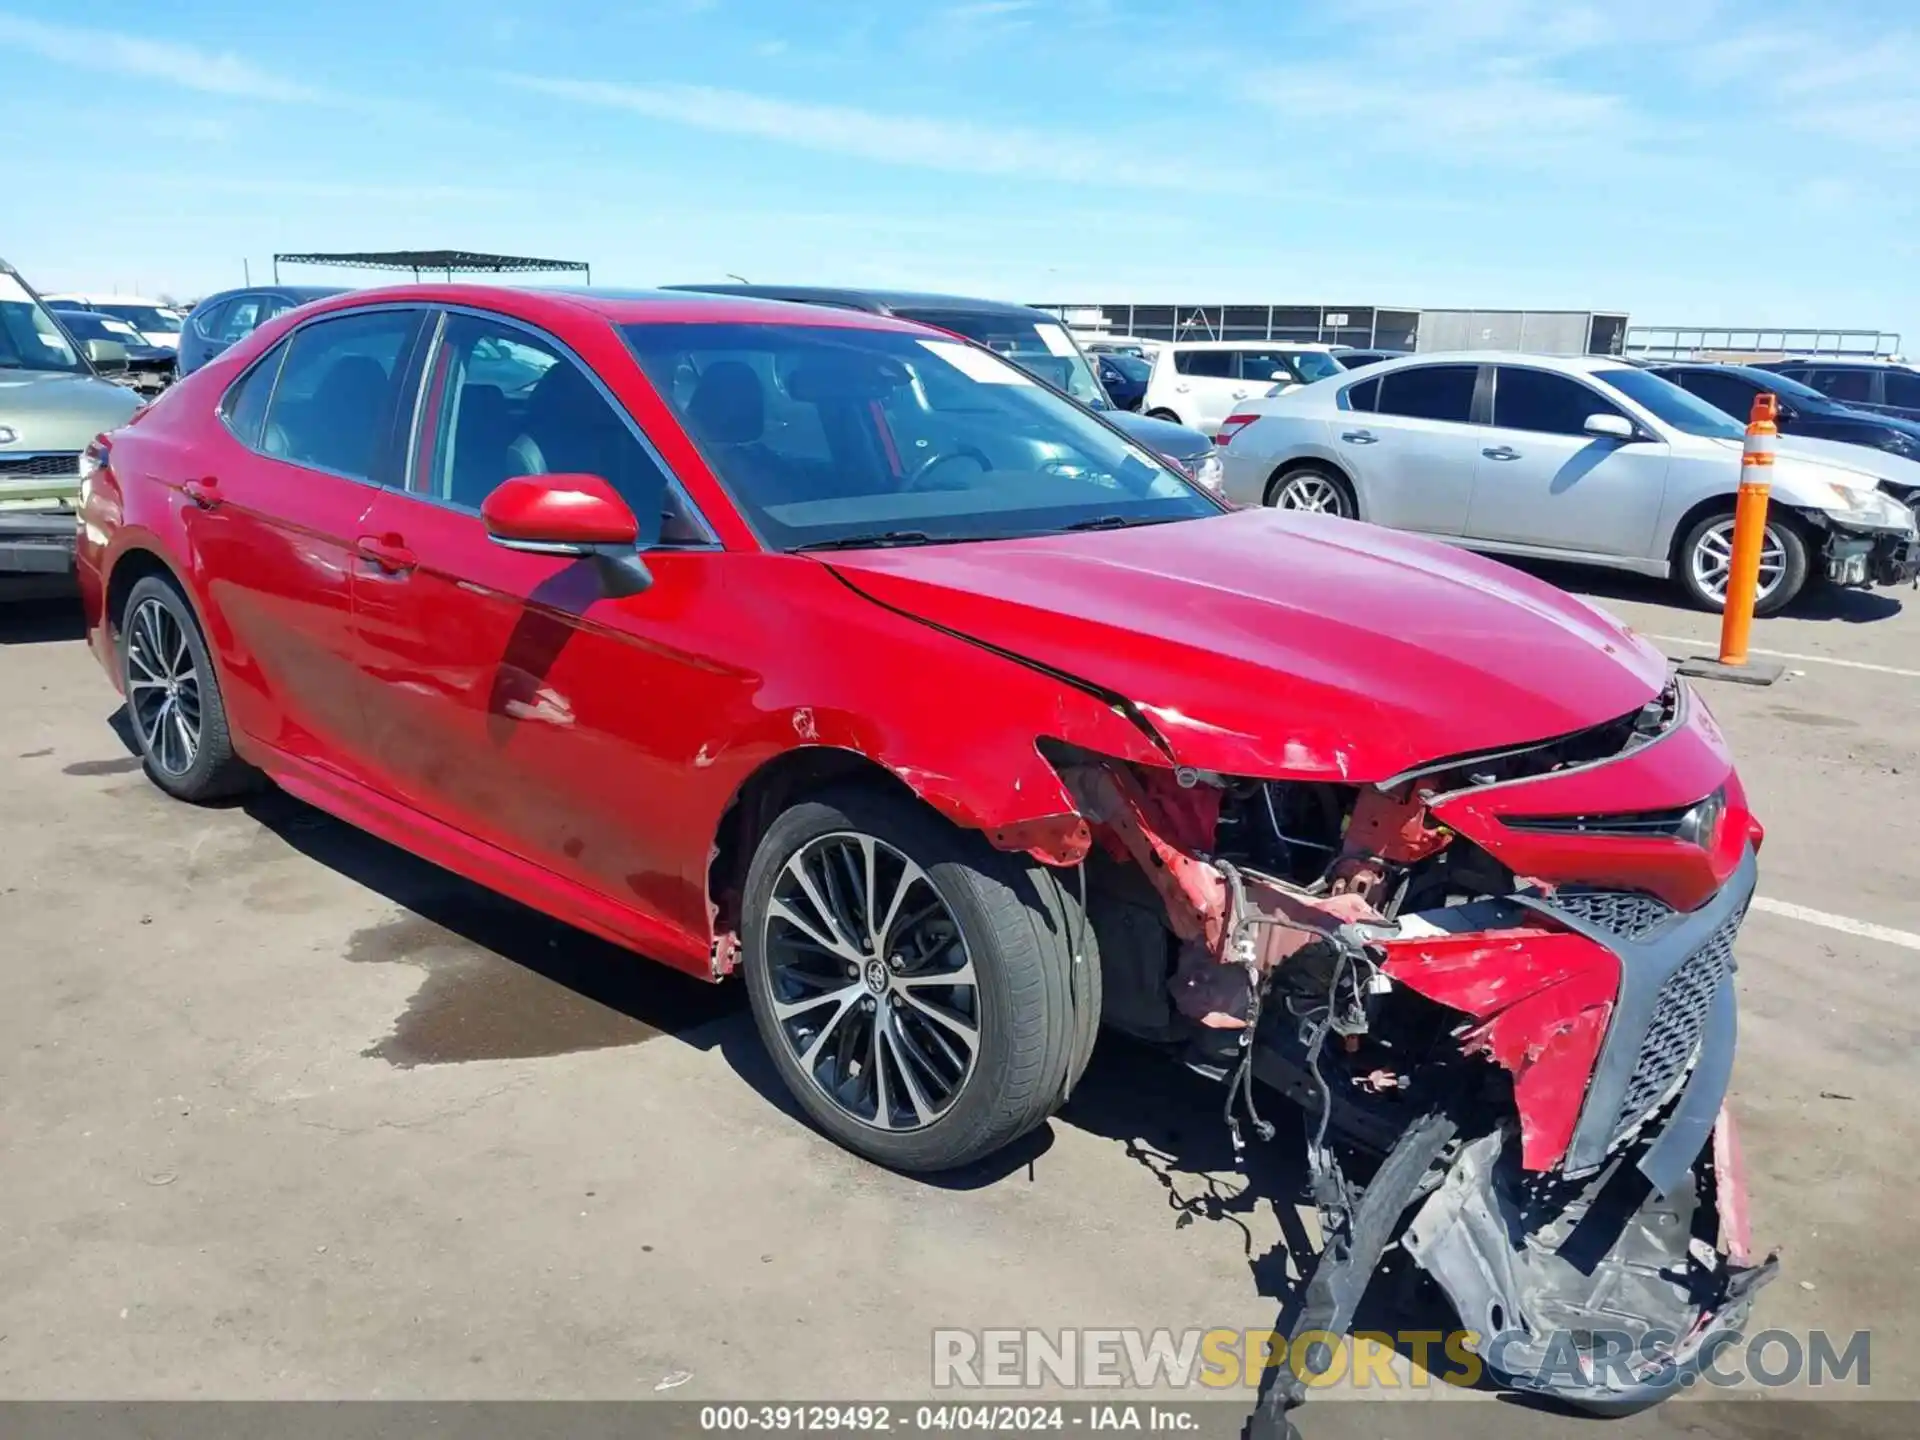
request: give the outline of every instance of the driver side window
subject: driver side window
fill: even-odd
[[[534,334],[473,314],[450,314],[426,384],[433,433],[420,444],[409,488],[476,512],[489,494],[505,480],[522,475],[585,473],[602,477],[627,501],[639,523],[641,545],[660,543],[671,490],[664,472],[609,400],[574,362]],[[689,539],[669,524],[666,540]],[[677,529],[687,529],[676,508]]]

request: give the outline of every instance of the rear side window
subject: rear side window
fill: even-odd
[[[1883,373],[1884,403],[1890,405],[1920,409],[1920,375],[1891,369]]]
[[[1378,377],[1347,387],[1343,393],[1347,408],[1357,411],[1370,412],[1376,410],[1380,381]]]
[[[416,310],[391,310],[348,315],[311,324],[294,333],[272,399],[260,447],[268,453],[291,462],[361,480],[373,480],[386,461],[393,435],[402,372],[420,317]]]
[[[204,339],[213,340],[219,337],[226,312],[236,302],[231,298],[207,306],[197,307],[191,314],[191,324]]]
[[[263,424],[276,378],[288,347],[284,341],[257,362],[228,389],[221,403],[220,414],[230,431],[249,448],[260,449]]]
[[[1805,378],[1810,385],[1837,400],[1872,403],[1873,375],[1869,370],[1829,368],[1812,370]]]
[[[1376,408],[1378,413],[1467,424],[1471,417],[1472,403],[1479,367],[1475,365],[1434,365],[1397,370],[1379,378],[1380,390]]]
[[[1232,351],[1178,351],[1174,353],[1175,367],[1178,373],[1209,378],[1234,378],[1236,358]]]
[[[229,303],[222,314],[216,338],[227,344],[233,344],[251,334],[262,320],[263,297],[256,295],[239,296]]]
[[[1620,415],[1616,407],[1585,386],[1564,375],[1523,367],[1497,366],[1492,422],[1496,427],[1568,435],[1583,435],[1586,418],[1597,413]]]

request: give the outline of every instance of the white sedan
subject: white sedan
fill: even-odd
[[[1418,355],[1382,363],[1238,406],[1219,431],[1226,497],[1240,504],[1321,511],[1418,532],[1488,553],[1572,561],[1673,578],[1702,609],[1724,606],[1744,427],[1675,385],[1619,360],[1476,352]],[[1784,437],[1778,445],[1756,611],[1768,615],[1787,605],[1816,573],[1852,586],[1909,582],[1920,567],[1913,512],[1878,490],[1872,472],[1805,451]]]

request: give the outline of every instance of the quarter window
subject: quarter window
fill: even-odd
[[[1377,377],[1354,385],[1348,386],[1343,393],[1348,408],[1355,411],[1370,412],[1376,410],[1380,381]]]
[[[1586,418],[1596,413],[1620,415],[1619,409],[1588,388],[1567,376],[1524,367],[1498,366],[1493,405],[1493,424],[1500,428],[1569,435],[1583,435]]]
[[[435,432],[431,446],[424,446],[413,488],[475,511],[496,486],[514,476],[587,473],[602,477],[627,501],[639,523],[641,544],[700,538],[676,512],[663,537],[662,516],[670,506],[667,476],[619,413],[576,363],[533,334],[482,317],[450,314],[428,384],[430,403],[437,399]]]
[[[419,311],[387,310],[346,315],[309,324],[294,333],[273,394],[260,448],[287,461],[370,481],[387,468],[406,355],[419,323]]]
[[[1430,365],[1396,370],[1380,377],[1380,392],[1376,407],[1379,413],[1431,420],[1468,423],[1471,417],[1473,396],[1479,367],[1475,365]]]
[[[284,340],[248,370],[226,393],[222,401],[220,413],[229,430],[244,444],[253,449],[261,448],[262,428],[275,381],[288,347]]]

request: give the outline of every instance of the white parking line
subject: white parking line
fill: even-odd
[[[1920,952],[1920,934],[1834,914],[1764,896],[1755,896],[1751,902],[1751,908],[1860,937],[1879,941]]]
[[[1819,655],[1782,651],[1750,646],[1749,653],[1784,660],[1822,664],[1884,674],[1920,679],[1920,669],[1910,669]],[[1717,645],[1717,640],[1651,634],[1640,632],[1644,638],[1656,642],[1693,647],[1702,653],[1712,652]]]

